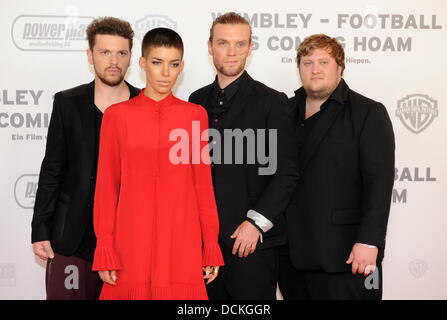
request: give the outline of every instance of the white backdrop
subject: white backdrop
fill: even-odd
[[[447,207],[446,203],[447,177],[447,117],[443,108],[447,101],[445,78],[447,71],[446,55],[447,43],[447,3],[443,0],[404,0],[286,1],[134,1],[72,0],[12,1],[0,0],[0,37],[2,44],[0,75],[0,299],[45,299],[44,280],[44,265],[33,256],[30,241],[32,210],[40,166],[44,151],[53,93],[93,80],[93,75],[86,58],[85,26],[96,16],[115,16],[130,21],[136,32],[132,64],[126,80],[139,87],[144,87],[144,76],[137,66],[142,36],[150,27],[167,26],[178,30],[185,43],[185,70],[175,90],[177,96],[186,100],[192,91],[212,81],[215,73],[206,46],[210,26],[216,14],[234,10],[251,20],[256,47],[248,64],[248,71],[254,78],[290,95],[300,86],[295,61],[295,49],[303,37],[316,33],[325,33],[341,39],[345,46],[347,60],[344,78],[352,89],[385,104],[392,120],[396,137],[396,179],[387,237],[387,248],[384,263],[384,299],[447,299],[447,277],[445,273],[447,262]]]

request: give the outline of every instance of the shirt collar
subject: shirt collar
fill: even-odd
[[[344,103],[347,99],[348,90],[349,88],[343,78],[342,78],[336,88],[325,102],[321,105],[320,110],[324,109],[327,105],[329,101],[335,101],[339,103],[340,104],[344,104]],[[295,91],[295,96],[298,104],[301,105],[305,105],[307,95],[303,87],[302,87]]]
[[[216,97],[219,93],[222,90],[225,95],[226,101],[230,101],[231,99],[237,92],[243,79],[246,77],[247,73],[245,70],[239,77],[228,85],[223,89],[221,89],[218,83],[217,75],[213,84],[213,96]]]

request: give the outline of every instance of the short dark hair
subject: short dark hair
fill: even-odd
[[[129,40],[129,49],[132,50],[133,42],[134,32],[129,22],[117,18],[111,17],[101,17],[92,21],[87,27],[86,32],[90,50],[93,50],[94,44],[95,46],[96,35],[117,35]]]
[[[179,34],[175,31],[171,29],[165,28],[155,28],[147,32],[144,37],[142,43],[142,56],[145,57],[151,47],[173,47],[179,50],[183,57],[184,48],[182,39]]]

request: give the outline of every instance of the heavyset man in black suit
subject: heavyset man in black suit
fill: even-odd
[[[384,254],[385,240],[394,176],[394,136],[391,122],[384,106],[351,90],[342,78],[345,66],[343,49],[336,39],[321,34],[307,37],[298,48],[297,60],[302,86],[288,102],[294,113],[298,144],[299,182],[286,213],[288,245],[280,249],[280,288],[285,299],[380,299],[382,294],[381,262]],[[377,268],[377,272],[370,279],[364,278]]]
[[[218,163],[214,144],[218,141],[212,141],[212,170],[214,187],[220,222],[220,231],[219,240],[226,264],[220,271],[221,275],[212,283],[207,286],[209,299],[275,299],[278,267],[278,257],[277,246],[285,243],[285,229],[283,212],[294,189],[297,179],[296,154],[296,143],[291,114],[287,106],[287,97],[280,93],[251,78],[245,70],[245,63],[252,50],[251,29],[247,21],[235,13],[228,13],[214,20],[211,30],[208,48],[217,72],[215,81],[191,94],[189,101],[202,105],[208,111],[210,128],[218,130],[222,138],[220,159],[224,160],[230,151],[234,157],[237,148],[229,150],[225,146],[231,136],[231,132],[254,132],[258,149],[264,149],[273,163],[269,163],[269,167],[274,169],[267,175],[260,174],[265,167],[258,158],[252,165],[248,160],[255,148],[248,139],[242,149],[244,164],[230,163]],[[269,142],[260,140],[259,132],[266,132]],[[273,129],[277,132],[277,139],[270,140]]]
[[[97,273],[91,270],[94,250],[96,245],[92,214],[99,141],[99,132],[103,113],[108,106],[138,95],[139,91],[124,80],[130,61],[133,37],[134,33],[129,23],[115,18],[100,18],[93,21],[87,29],[87,37],[89,41],[88,58],[95,71],[95,79],[90,83],[60,92],[55,95],[52,114],[48,131],[45,156],[41,167],[32,223],[32,236],[33,250],[38,257],[47,261],[46,276],[47,299],[98,299],[101,290],[102,282]]]

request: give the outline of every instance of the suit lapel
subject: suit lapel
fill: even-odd
[[[326,110],[324,110],[315,125],[309,133],[309,137],[305,141],[301,155],[301,171],[303,171],[311,158],[316,151],[324,137],[325,137],[329,129],[335,121],[338,115],[342,109],[343,105],[336,103],[329,103]]]
[[[94,81],[87,85],[84,95],[79,97],[79,109],[80,111],[83,130],[82,132],[87,148],[89,154],[94,155],[96,150],[95,149],[95,127],[94,120],[95,118],[93,106],[94,106]]]
[[[94,107],[95,109],[94,100],[94,81],[93,81],[87,85],[84,95],[79,97],[79,109],[80,111],[83,130],[82,132],[87,148],[89,154],[94,156],[97,152],[95,142],[95,116]],[[140,90],[132,86],[126,81],[125,82],[129,88],[130,98],[137,96],[139,94]]]
[[[212,103],[212,100],[213,84],[210,84],[206,89],[204,94],[200,99],[201,101],[197,102],[202,106],[209,112],[210,107]]]
[[[135,87],[134,87],[131,85],[126,81],[124,81],[129,88],[130,95],[129,99],[133,98],[139,95],[139,94],[141,90]]]

